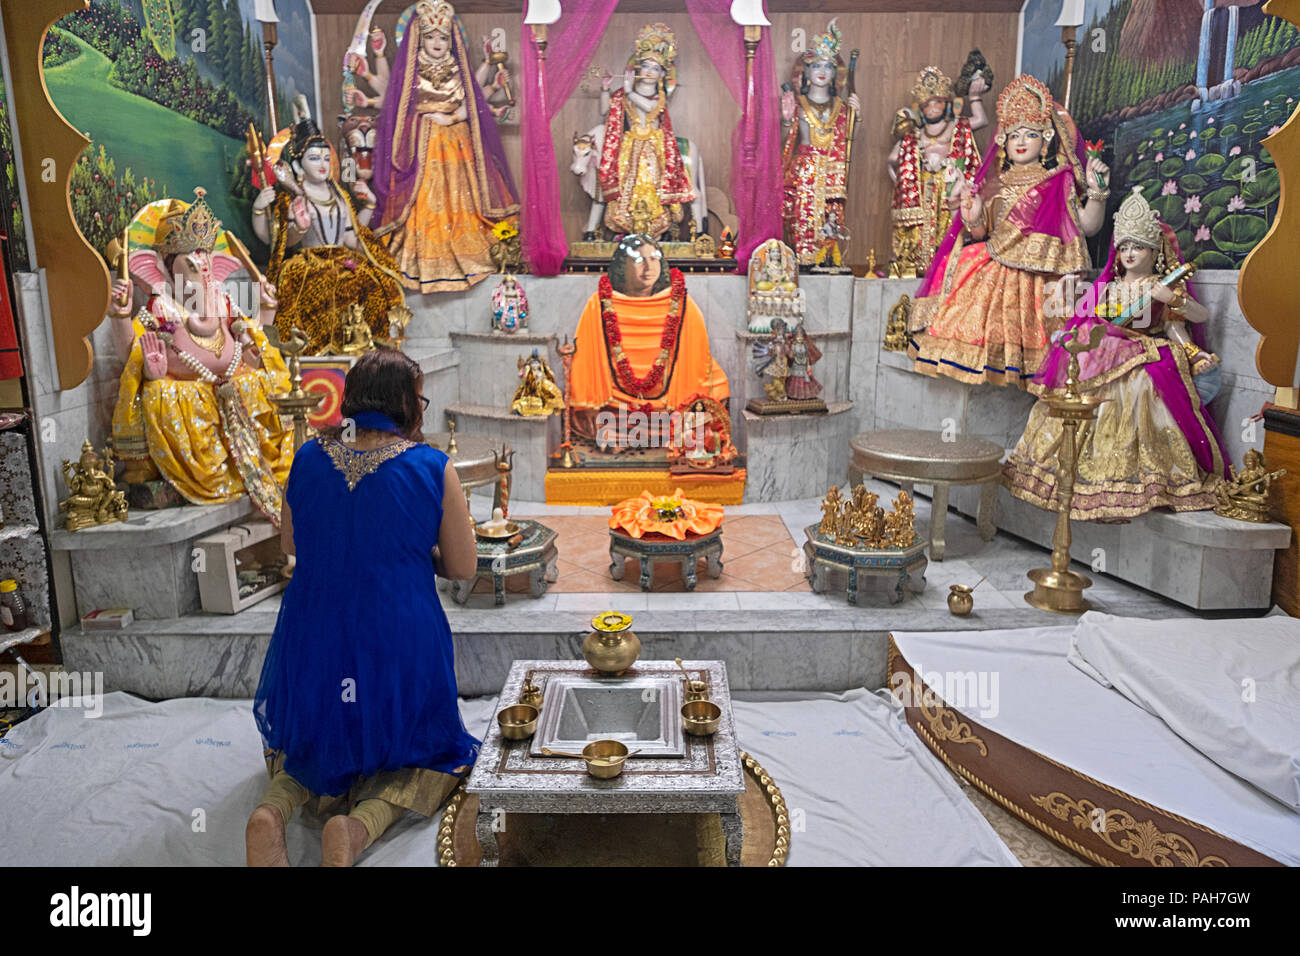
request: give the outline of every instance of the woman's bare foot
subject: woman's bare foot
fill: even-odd
[[[369,835],[364,824],[358,819],[344,815],[335,815],[326,822],[322,832],[322,866],[333,867],[350,867],[365,848]]]
[[[268,804],[261,804],[252,812],[246,827],[246,862],[249,867],[287,867],[291,865],[288,858],[285,837],[285,823],[278,809]]]

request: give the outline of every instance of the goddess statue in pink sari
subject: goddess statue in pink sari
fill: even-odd
[[[1105,399],[1095,421],[1083,425],[1078,435],[1078,464],[1071,515],[1076,520],[1130,518],[1162,505],[1178,511],[1209,509],[1216,505],[1214,490],[1226,472],[1222,439],[1205,405],[1216,393],[1221,375],[1218,358],[1205,351],[1202,328],[1210,313],[1195,298],[1188,280],[1165,275],[1183,264],[1176,237],[1136,189],[1115,215],[1111,257],[1096,284],[1085,294],[1065,328],[1085,337],[1098,324],[1107,332],[1096,349],[1080,354],[1081,391]],[[1061,420],[1049,417],[1041,399],[1032,410],[1024,433],[1003,470],[1011,494],[1044,508],[1055,509],[1062,431]],[[1069,356],[1061,345],[1054,344],[1030,388],[1035,393],[1064,387]]]
[[[1107,166],[1098,158],[1087,158],[1074,123],[1041,81],[1023,74],[1010,83],[998,99],[997,150],[990,150],[973,182],[962,179],[955,185],[953,224],[934,257],[919,290],[912,315],[913,335],[908,349],[918,371],[970,383],[1012,384],[1023,388],[1045,356],[1050,335],[1062,322],[1044,314],[1043,303],[1063,275],[1081,273],[1092,265],[1085,239],[1100,230],[1105,214]]]

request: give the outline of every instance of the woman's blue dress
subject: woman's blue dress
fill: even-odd
[[[466,731],[459,713],[450,627],[438,597],[431,552],[439,537],[447,455],[427,445],[405,442],[368,452],[330,439],[315,439],[297,451],[284,494],[291,511],[297,566],[285,593],[254,701],[255,720],[268,750],[284,752],[283,770],[317,795],[343,794],[361,779],[376,773],[412,767],[454,773],[474,763],[481,742]]]

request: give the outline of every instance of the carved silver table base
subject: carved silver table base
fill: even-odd
[[[610,573],[613,580],[622,580],[625,573],[625,558],[631,557],[639,561],[639,584],[642,591],[649,591],[653,583],[653,564],[657,562],[680,562],[687,590],[694,590],[698,583],[697,566],[699,558],[704,557],[710,578],[719,579],[723,569],[721,558],[723,550],[720,527],[705,535],[691,535],[683,541],[660,538],[635,538],[619,530],[610,529]]]
[[[745,790],[744,771],[736,738],[724,663],[720,661],[684,661],[692,679],[705,681],[710,698],[723,709],[719,729],[712,737],[688,737],[685,757],[631,757],[622,775],[605,781],[588,776],[580,759],[532,756],[530,741],[506,741],[493,721],[466,786],[468,792],[479,796],[479,811],[474,827],[482,852],[481,866],[496,866],[500,860],[499,834],[514,814],[595,814],[718,813],[725,838],[727,866],[740,866],[744,832],[739,803]],[[525,678],[538,686],[544,695],[543,718],[547,707],[559,705],[564,695],[547,693],[550,676],[565,675],[595,676],[595,672],[580,661],[515,661],[499,698],[503,705],[517,701]],[[621,678],[597,678],[613,685],[651,675],[681,675],[673,661],[640,660]]]
[[[847,597],[850,604],[857,605],[861,575],[883,576],[894,581],[894,586],[890,592],[890,603],[896,604],[902,601],[908,590],[918,593],[924,590],[926,584],[924,573],[928,563],[924,553],[925,543],[920,539],[907,549],[887,550],[869,550],[847,547],[819,534],[817,524],[805,528],[807,539],[803,550],[807,561],[806,575],[814,593],[825,593],[829,587],[829,573],[834,569],[848,574]]]
[[[499,606],[505,604],[505,579],[511,575],[529,573],[530,595],[534,598],[541,598],[546,592],[548,583],[554,583],[558,578],[557,563],[556,532],[535,521],[525,520],[518,522],[524,539],[515,550],[507,550],[505,542],[477,539],[477,570],[474,578],[451,581],[450,594],[458,604],[466,604],[478,578],[487,578],[493,581],[494,603]]]

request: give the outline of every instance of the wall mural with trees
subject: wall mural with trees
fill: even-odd
[[[1112,169],[1111,212],[1136,185],[1177,233],[1185,255],[1203,268],[1239,268],[1248,253],[1266,233],[1277,208],[1281,188],[1277,170],[1262,142],[1285,122],[1295,108],[1300,89],[1300,31],[1285,20],[1264,14],[1258,0],[1087,0],[1072,83],[1071,112],[1087,140],[1103,140]],[[1040,77],[1062,95],[1064,54],[1055,20],[1062,8],[1058,0],[1028,0],[1025,6],[1021,53],[1022,69]],[[1109,226],[1095,241],[1095,254],[1109,241]]]
[[[192,198],[194,186],[203,186],[216,213],[250,245],[257,244],[247,224],[251,199],[245,166],[245,131],[251,122],[269,141],[274,132],[267,119],[262,30],[254,15],[254,0],[91,0],[90,8],[62,17],[47,35],[43,56],[45,79],[53,102],[68,120],[92,139],[72,176],[73,208],[80,230],[100,253],[140,206],[159,197]],[[305,93],[314,110],[315,88],[310,19],[306,0],[277,0],[277,14],[281,20],[275,54],[276,102],[282,123],[287,123],[294,94]]]

